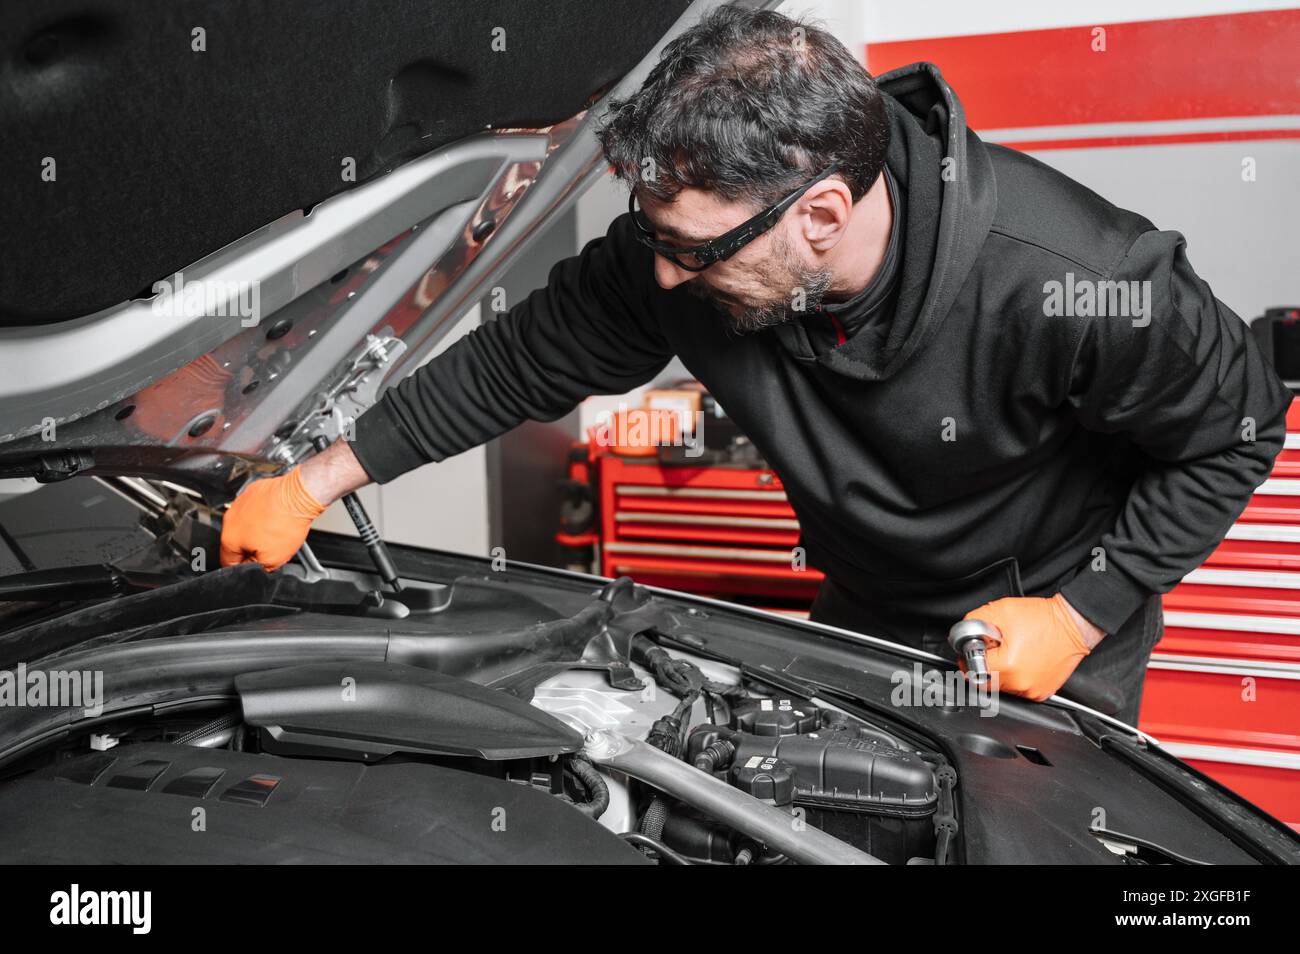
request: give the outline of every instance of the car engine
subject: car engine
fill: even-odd
[[[944,857],[953,830],[951,773],[940,757],[825,702],[782,692],[750,673],[639,637],[624,668],[560,662],[490,686],[420,667],[384,662],[325,662],[250,673],[235,678],[239,707],[219,714],[125,717],[93,734],[72,738],[0,783],[0,834],[10,861],[186,862],[191,863],[357,862],[771,864],[808,862],[931,863]]]

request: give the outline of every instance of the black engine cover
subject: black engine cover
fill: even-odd
[[[633,864],[646,861],[639,851],[574,808],[538,789],[470,772],[414,762],[367,766],[349,762],[302,760],[152,742],[78,757],[0,785],[0,863],[310,863]]]

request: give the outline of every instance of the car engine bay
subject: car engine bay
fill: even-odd
[[[136,506],[107,518],[91,559],[0,575],[0,676],[103,677],[93,709],[67,703],[0,705],[0,861],[54,863],[351,863],[967,864],[971,863],[1174,864],[1278,859],[1290,849],[1265,818],[1201,785],[1145,739],[1088,711],[1004,699],[996,715],[940,694],[917,708],[891,697],[900,680],[942,680],[944,661],[923,662],[887,642],[617,580],[412,547],[393,547],[401,591],[384,585],[361,539],[315,532],[296,560],[269,574],[256,564],[216,568],[195,555],[215,552],[220,518],[191,495],[153,484],[158,500],[140,498],[132,481],[95,481]],[[58,524],[23,537],[29,552],[62,539]],[[1112,824],[1095,826],[1097,805],[1109,806]],[[84,520],[81,507],[67,506],[68,521]]]
[[[131,557],[108,564],[44,570],[5,578],[3,597],[27,612],[9,620],[0,665],[103,670],[107,692],[103,714],[91,720],[55,710],[12,710],[0,748],[0,840],[7,860],[301,861],[656,861],[669,864],[948,863],[953,856],[955,774],[939,751],[895,726],[867,721],[740,662],[712,657],[689,633],[702,614],[652,599],[628,579],[599,583],[565,612],[543,604],[547,590],[507,584],[494,573],[456,575],[444,583],[409,578],[399,593],[384,593],[363,565],[326,568],[308,557],[269,575],[254,564],[196,572],[177,557],[215,538],[203,510],[178,497],[180,512],[158,518],[154,543]]]
[[[309,663],[241,674],[233,679],[239,705],[220,711],[117,719],[17,762],[0,788],[0,822],[11,861],[51,860],[50,828],[71,856],[113,862],[147,859],[164,862],[640,862],[649,858],[668,864],[927,863],[946,859],[953,831],[952,773],[939,755],[829,706],[782,692],[727,665],[661,646],[639,633],[626,660],[556,660],[524,667],[488,685],[403,663],[364,661]],[[186,837],[199,808],[206,838]],[[620,761],[647,749],[659,758]],[[603,595],[626,592],[617,581]]]

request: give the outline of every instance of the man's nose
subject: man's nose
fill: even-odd
[[[681,284],[694,278],[698,273],[684,269],[661,255],[655,255],[655,277],[658,284],[665,290],[670,290]]]

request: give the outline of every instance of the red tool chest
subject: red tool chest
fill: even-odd
[[[1288,417],[1287,447],[1237,523],[1204,565],[1191,573],[1164,598],[1166,629],[1149,665],[1139,725],[1179,756],[1284,821],[1300,829],[1300,405],[1297,401]],[[777,475],[761,467],[664,465],[655,457],[624,457],[597,450],[584,464],[599,499],[594,551],[595,571],[608,576],[627,575],[640,582],[805,616],[823,575],[817,569],[797,566],[798,524]]]
[[[1288,419],[1287,443],[1271,474],[1222,543],[1199,569],[1191,573],[1164,598],[1166,632],[1155,650],[1148,672],[1139,726],[1179,756],[1288,823],[1300,829],[1300,403],[1293,403]]]
[[[796,551],[800,529],[780,481],[771,471],[759,468],[720,466],[662,466],[655,457],[622,457],[606,453],[598,456],[599,511],[600,515],[599,572],[608,576],[628,575],[640,582],[805,615],[823,575],[815,569],[801,566]]]

